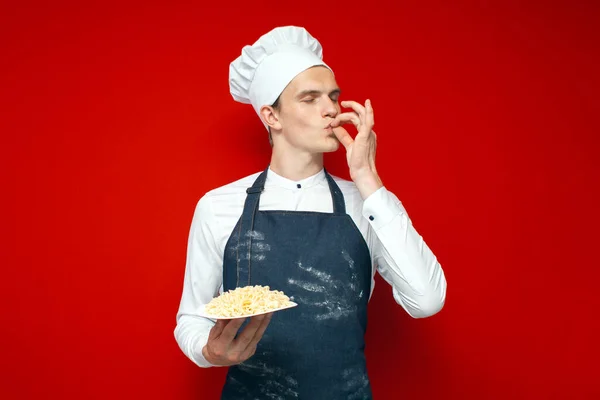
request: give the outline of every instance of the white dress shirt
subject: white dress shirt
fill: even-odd
[[[372,263],[372,275],[371,294],[374,287],[374,275],[376,271],[392,286],[394,300],[414,318],[424,318],[437,313],[444,305],[446,290],[446,280],[442,269],[436,257],[415,229],[402,204],[395,195],[383,187],[364,200],[353,182],[332,176],[344,195],[346,210],[362,234],[370,251]],[[197,203],[189,234],[186,264],[181,302],[176,318],[177,324],[174,333],[177,342],[184,354],[200,367],[212,367],[202,355],[202,349],[207,343],[209,332],[216,321],[201,317],[197,313],[199,306],[207,303],[222,292],[223,258],[226,243],[243,210],[247,188],[251,186],[258,176],[259,172],[206,193]],[[293,181],[278,175],[269,169],[264,190],[260,197],[259,210],[273,210],[333,212],[332,198],[324,171],[300,181]]]

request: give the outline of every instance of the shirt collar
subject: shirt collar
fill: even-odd
[[[273,171],[269,167],[265,184],[265,187],[273,186],[287,189],[292,190],[297,190],[311,187],[319,184],[323,182],[326,178],[325,173],[323,168],[316,174],[298,181],[291,180],[279,175]]]

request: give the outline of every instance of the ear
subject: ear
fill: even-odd
[[[281,124],[279,121],[279,117],[276,110],[270,106],[263,106],[260,110],[261,116],[267,125],[273,130],[281,130]]]

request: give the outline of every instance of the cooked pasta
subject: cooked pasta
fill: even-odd
[[[218,297],[212,299],[205,307],[206,312],[215,317],[238,317],[266,312],[291,305],[290,299],[283,292],[275,290],[270,290],[270,286],[263,286],[258,285],[237,288],[223,293]]]

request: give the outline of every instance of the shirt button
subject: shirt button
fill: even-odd
[[[374,219],[375,218],[371,215],[370,217],[369,215],[369,220],[373,221]]]
[[[301,184],[297,184],[297,188],[301,188]]]

